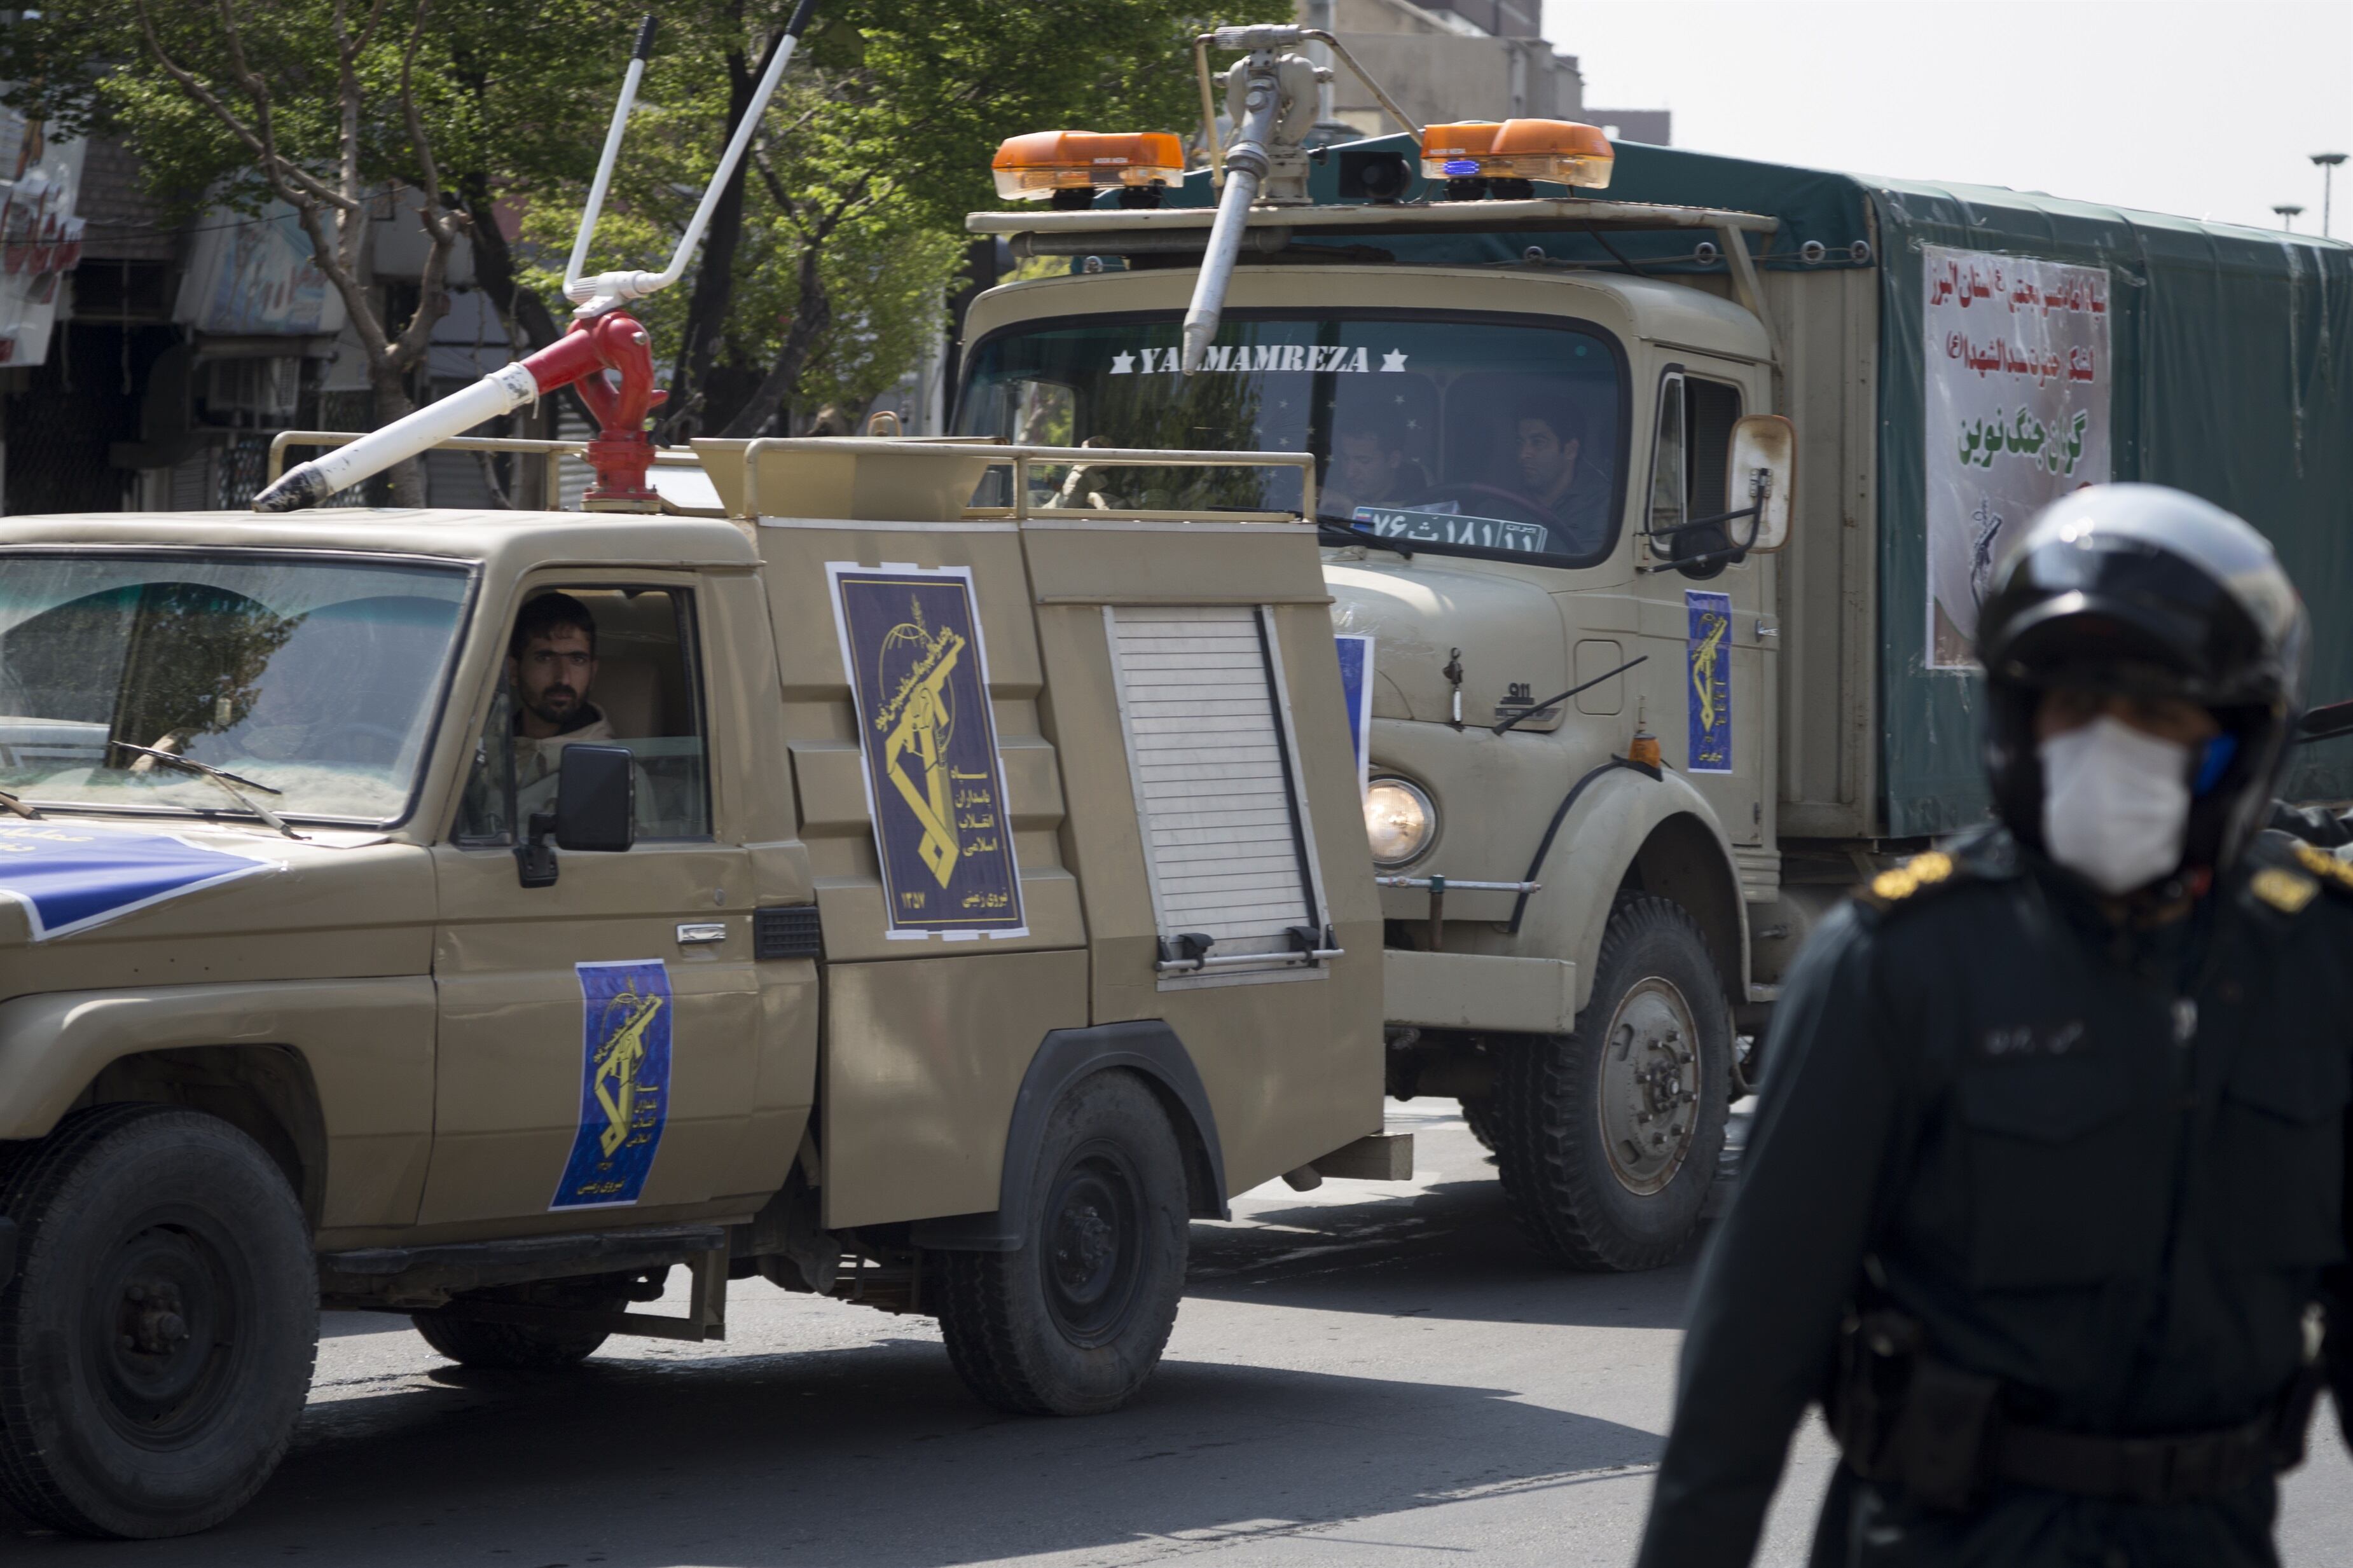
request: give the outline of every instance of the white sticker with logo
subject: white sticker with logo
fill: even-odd
[[[1206,353],[1203,370],[1213,373],[1253,374],[1281,372],[1356,374],[1377,373],[1367,348],[1337,345],[1261,344],[1235,346],[1211,346]],[[1109,374],[1179,374],[1181,355],[1176,348],[1147,348],[1113,354]],[[1399,349],[1382,352],[1377,369],[1381,373],[1405,372],[1408,353]]]

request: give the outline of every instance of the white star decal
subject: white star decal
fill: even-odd
[[[1383,373],[1403,372],[1406,365],[1407,354],[1405,351],[1393,350],[1384,353],[1381,367]]]
[[[1112,363],[1110,374],[1134,374],[1134,354],[1124,352],[1115,354]]]

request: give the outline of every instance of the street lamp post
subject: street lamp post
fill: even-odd
[[[2306,210],[2300,204],[2279,204],[2274,205],[2272,210],[2283,218],[2283,228],[2289,232],[2293,233],[2293,219]]]
[[[2324,213],[2323,237],[2331,237],[2331,215],[2333,175],[2336,167],[2345,163],[2348,155],[2342,152],[2313,153],[2310,160],[2321,168],[2324,177]]]

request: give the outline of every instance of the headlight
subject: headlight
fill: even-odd
[[[1423,790],[1402,779],[1388,777],[1373,780],[1365,797],[1364,808],[1370,851],[1377,866],[1398,867],[1415,858],[1428,846],[1435,830],[1435,808]]]

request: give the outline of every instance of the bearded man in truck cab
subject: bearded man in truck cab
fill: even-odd
[[[1783,991],[1737,1195],[1699,1271],[1678,1396],[1640,1561],[1647,1568],[1746,1563],[1799,1416],[1819,1397],[1844,1453],[1820,1511],[1814,1564],[2273,1565],[2277,1472],[2299,1462],[2318,1384],[2353,1410],[2343,1173],[2353,1039],[2353,868],[2263,826],[2303,700],[2308,622],[2265,540],[2237,518],[2178,490],[2117,484],[2080,491],[2046,510],[2000,571],[1978,626],[1995,824],[1882,874],[1817,931]],[[2323,1344],[2307,1342],[2307,1312],[2322,1305],[2333,1317]]]
[[[506,676],[517,706],[513,742],[519,813],[553,809],[563,749],[575,743],[613,743],[616,733],[604,714],[589,699],[597,670],[596,629],[592,615],[580,600],[562,593],[545,593],[525,603],[511,637]]]
[[[1586,422],[1574,405],[1564,400],[1548,399],[1523,405],[1515,424],[1517,469],[1524,495],[1541,508],[1554,532],[1547,548],[1556,553],[1582,554],[1600,550],[1609,538],[1609,484],[1599,479],[1591,465],[1580,465]]]

